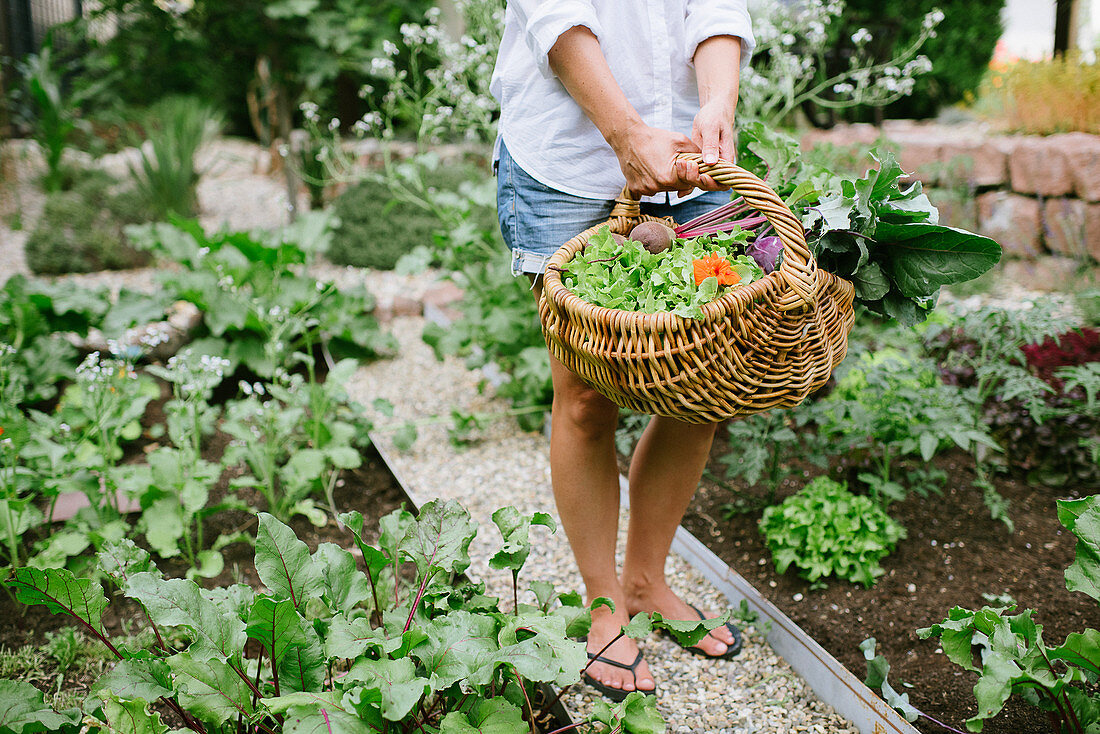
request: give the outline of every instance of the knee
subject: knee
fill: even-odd
[[[617,406],[595,390],[586,386],[555,393],[553,409],[555,423],[573,431],[578,431],[588,438],[601,438],[614,433],[617,427],[619,410]]]

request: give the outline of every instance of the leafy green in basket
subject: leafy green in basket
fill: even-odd
[[[763,277],[763,272],[752,258],[743,254],[750,232],[741,230],[704,237],[676,240],[670,249],[652,254],[640,243],[629,240],[619,244],[606,225],[588,241],[588,245],[562,268],[563,285],[583,300],[603,307],[646,313],[669,312],[688,318],[703,319],[702,307],[735,287],[739,287]],[[723,267],[696,283],[696,260],[714,264],[719,259],[727,260],[729,271]],[[734,285],[721,285],[719,279],[730,281],[729,270],[737,277]],[[699,272],[703,275],[706,268],[700,265]]]

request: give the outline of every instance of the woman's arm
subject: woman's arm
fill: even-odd
[[[741,58],[741,39],[733,36],[721,35],[708,38],[700,43],[695,52],[694,58],[700,101],[700,110],[693,120],[692,141],[701,149],[705,163],[713,163],[719,158],[730,161],[734,161],[736,154],[736,138],[734,132],[734,120],[739,88],[739,73]]]
[[[686,191],[696,187],[709,190],[721,188],[711,177],[699,175],[696,164],[675,160],[676,154],[683,151],[696,152],[700,150],[696,143],[684,135],[648,126],[629,102],[613,76],[596,37],[586,26],[574,26],[560,36],[549,52],[550,67],[614,151],[627,181],[627,189],[635,195],[649,195],[668,190]]]

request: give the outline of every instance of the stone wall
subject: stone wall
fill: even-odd
[[[884,139],[897,153],[901,167],[923,182],[932,201],[939,207],[943,223],[977,231],[1000,242],[1008,259],[1036,260],[1051,255],[1082,261],[1086,257],[1100,262],[1100,136],[1081,133],[1058,134],[1047,137],[1000,134],[975,124],[955,125],[924,124],[907,121],[888,121],[881,129],[867,124],[843,125],[828,131],[811,131],[802,137],[805,148],[828,142],[838,147],[867,146]]]

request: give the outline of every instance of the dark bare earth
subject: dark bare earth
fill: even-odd
[[[883,563],[886,573],[871,590],[834,579],[825,590],[814,590],[791,569],[784,575],[777,574],[757,527],[760,512],[724,519],[722,505],[731,501],[731,492],[705,479],[683,524],[862,680],[867,669],[858,645],[868,637],[876,637],[878,650],[891,664],[890,681],[918,708],[959,729],[977,712],[972,690],[978,677],[952,664],[938,649],[937,639],[919,640],[915,630],[943,620],[954,605],[975,609],[988,603],[981,594],[1010,595],[1022,609],[1033,608],[1047,646],[1061,644],[1067,634],[1100,627],[1100,607],[1086,595],[1066,591],[1062,572],[1074,559],[1075,538],[1057,520],[1054,500],[1094,493],[1095,489],[1065,487],[1056,489],[999,476],[994,483],[1010,502],[1015,534],[990,517],[974,481],[973,460],[964,452],[952,452],[933,461],[951,477],[942,497],[910,497],[889,510],[908,530],[908,536]],[[1015,698],[984,730],[987,734],[1035,734],[1054,732],[1046,714]],[[720,477],[724,473],[716,457],[728,450],[720,430],[710,469]],[[808,468],[805,479],[786,481],[779,499],[793,493],[814,475]],[[931,734],[944,730],[922,718],[916,728]],[[739,490],[764,496],[764,489],[735,485]]]

